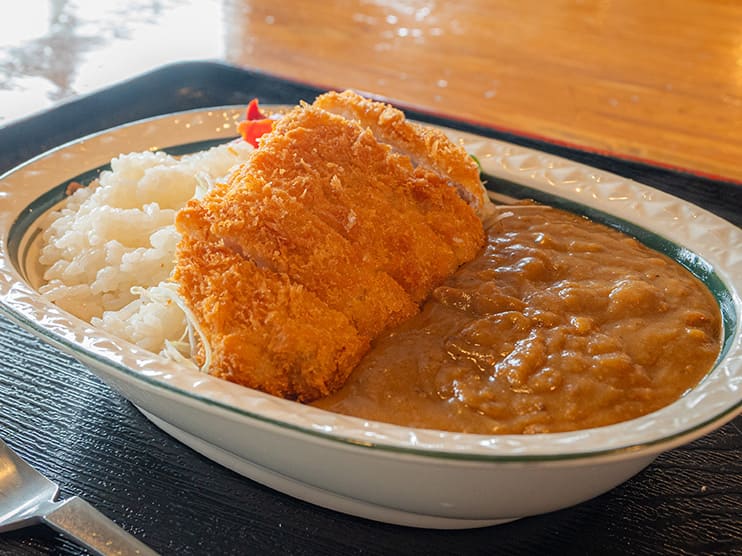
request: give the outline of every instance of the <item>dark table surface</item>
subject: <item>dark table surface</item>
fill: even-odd
[[[16,451],[61,486],[62,496],[80,495],[154,549],[165,554],[742,554],[742,416],[704,438],[664,454],[637,476],[608,493],[572,508],[489,528],[458,531],[423,530],[376,523],[323,509],[280,494],[211,462],[160,431],[121,396],[109,388],[82,365],[0,318],[0,435]],[[317,95],[312,87],[216,63],[195,62],[167,66],[0,129],[0,173],[51,147],[86,134],[139,118],[186,109],[227,104],[245,104],[254,96],[266,103],[294,103]],[[537,148],[624,175],[697,203],[740,226],[742,222],[742,187],[564,147],[429,114],[413,113],[414,117]],[[0,554],[80,554],[79,548],[42,526],[0,535]]]

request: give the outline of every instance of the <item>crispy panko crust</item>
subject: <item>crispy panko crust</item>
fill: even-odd
[[[233,184],[248,173],[281,188],[305,205],[323,221],[353,244],[357,250],[397,281],[417,303],[463,262],[473,257],[483,240],[482,225],[467,203],[435,174],[411,165],[409,158],[395,153],[386,145],[378,142],[371,131],[354,122],[311,106],[305,106],[288,114],[277,122],[274,132],[264,138],[247,166],[231,179]]]
[[[482,219],[486,216],[491,203],[479,176],[478,166],[462,147],[451,142],[442,131],[406,120],[403,112],[387,104],[366,99],[351,91],[329,92],[319,96],[314,103],[314,106],[356,122],[369,129],[380,142],[390,145],[399,153],[410,158],[415,166],[431,171],[446,181],[450,185],[457,189],[461,197],[468,202]]]
[[[236,383],[290,399],[311,400],[327,395],[341,386],[368,346],[344,314],[330,308],[315,295],[283,274],[261,268],[218,242],[208,242],[195,238],[184,238],[176,276],[183,290],[189,292],[188,301],[193,311],[198,315],[212,350],[211,374]]]
[[[417,313],[419,303],[460,265],[474,257],[484,241],[483,230],[472,195],[450,185],[456,168],[468,167],[470,158],[442,136],[435,139],[435,151],[418,164],[431,144],[427,130],[420,128],[421,138],[409,137],[395,146],[386,143],[398,132],[387,130],[381,118],[372,130],[361,118],[347,118],[319,107],[331,97],[323,94],[314,105],[302,104],[281,117],[248,161],[202,199],[192,201],[177,215],[176,226],[184,237],[179,246],[174,278],[180,285],[181,294],[198,319],[213,353],[210,373],[278,396],[309,402],[340,388],[376,335]],[[350,92],[342,97],[346,104],[362,112],[369,102]],[[411,144],[422,151],[411,158],[403,153]],[[396,130],[405,126],[394,117],[388,123]],[[387,134],[379,139],[378,128]]]
[[[417,311],[417,307],[401,286],[343,237],[314,214],[301,202],[285,191],[260,182],[253,176],[239,172],[232,176],[232,183],[239,182],[239,186],[223,188],[211,198],[211,204],[204,204],[203,218],[208,219],[209,232],[214,236],[221,238],[225,246],[261,267],[281,274],[315,294],[332,309],[339,311],[348,317],[365,341],[369,341],[386,328],[410,317]]]

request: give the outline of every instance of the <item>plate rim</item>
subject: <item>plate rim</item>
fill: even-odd
[[[48,163],[56,158],[74,159],[82,144],[86,149],[144,131],[154,140],[166,126],[171,133],[176,128],[182,138],[186,123],[189,130],[198,129],[201,140],[234,138],[236,123],[245,111],[243,106],[230,105],[195,109],[152,117],[124,124],[73,140],[33,157],[0,176],[0,197],[6,200],[0,211],[0,311],[25,328],[74,357],[81,353],[95,359],[109,371],[123,372],[129,380],[140,380],[188,397],[200,403],[234,412],[240,418],[246,417],[350,445],[429,457],[458,460],[513,461],[558,461],[600,457],[623,458],[639,452],[662,451],[695,438],[733,418],[742,408],[742,398],[690,427],[679,427],[674,434],[660,437],[624,436],[625,441],[609,443],[609,448],[583,448],[592,437],[615,438],[629,423],[645,430],[653,419],[647,417],[670,413],[684,398],[644,417],[596,429],[538,435],[482,435],[415,429],[333,414],[320,409],[302,405],[312,417],[327,413],[310,425],[293,424],[285,419],[267,417],[261,412],[268,410],[269,415],[292,413],[297,404],[200,374],[194,377],[188,389],[178,379],[177,365],[94,328],[45,301],[26,286],[11,261],[7,241],[20,206],[28,207],[41,186],[14,189],[14,180],[32,173],[44,173]],[[602,170],[533,149],[436,125],[476,152],[486,173],[524,185],[544,185],[543,180],[552,181],[547,185],[584,202],[586,184],[594,188],[610,183],[614,188],[638,191],[647,202],[674,205],[721,230],[742,242],[742,232],[732,224],[696,205],[650,187]],[[737,373],[728,377],[742,388],[742,337],[738,325],[723,361],[736,362]],[[721,274],[731,292],[739,324],[741,286],[730,270]],[[29,315],[41,312],[45,317],[45,327]],[[584,175],[577,180],[580,191],[568,189],[580,172]],[[134,361],[143,364],[137,370],[121,362]],[[89,153],[109,161],[115,154]],[[96,335],[101,342],[78,342],[79,337],[96,340]],[[89,164],[89,158],[82,156],[76,164]],[[251,398],[250,410],[243,408],[245,398]],[[213,399],[215,391],[229,403]],[[206,131],[216,123],[222,124],[216,131]],[[221,382],[214,391],[214,385],[200,386],[215,381]],[[68,180],[82,172],[69,172]],[[739,267],[740,257],[731,257]],[[557,173],[566,179],[553,180]]]

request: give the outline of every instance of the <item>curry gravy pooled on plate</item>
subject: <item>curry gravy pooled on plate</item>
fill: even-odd
[[[570,214],[534,204],[494,208],[480,179],[478,167],[465,150],[438,130],[407,121],[402,111],[349,92],[321,94],[312,105],[303,103],[271,121],[252,102],[238,128],[244,139],[181,157],[149,152],[120,156],[87,188],[79,188],[46,226],[40,262],[47,267],[41,292],[63,308],[119,337],[191,368],[265,392],[347,414],[409,426],[491,434],[553,432],[605,425],[639,416],[671,403],[705,376],[720,350],[720,312],[710,292],[679,265],[619,232]]]
[[[720,350],[721,320],[719,308],[710,292],[683,267],[620,232],[569,213],[539,205],[500,207],[500,216],[488,227],[485,250],[436,289],[416,316],[380,336],[340,391],[313,404],[334,412],[408,426],[482,434],[550,433],[597,427],[635,418],[670,404],[699,382],[712,366]]]

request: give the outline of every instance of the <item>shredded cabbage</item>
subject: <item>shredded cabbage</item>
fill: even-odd
[[[204,362],[199,369],[201,372],[208,373],[212,362],[212,352],[205,333],[199,324],[197,319],[178,292],[178,285],[173,282],[162,282],[157,286],[146,288],[136,286],[131,288],[131,293],[138,296],[144,301],[164,304],[170,302],[174,303],[183,312],[186,322],[186,330],[181,338],[175,341],[166,340],[162,355],[177,362],[197,366],[193,360],[183,355],[184,351],[190,351],[190,354],[195,354],[198,348],[199,341],[204,351]]]
[[[195,174],[196,183],[197,182],[194,194],[194,199],[201,199],[213,188],[215,184],[211,176],[207,172],[203,171],[200,171]]]

